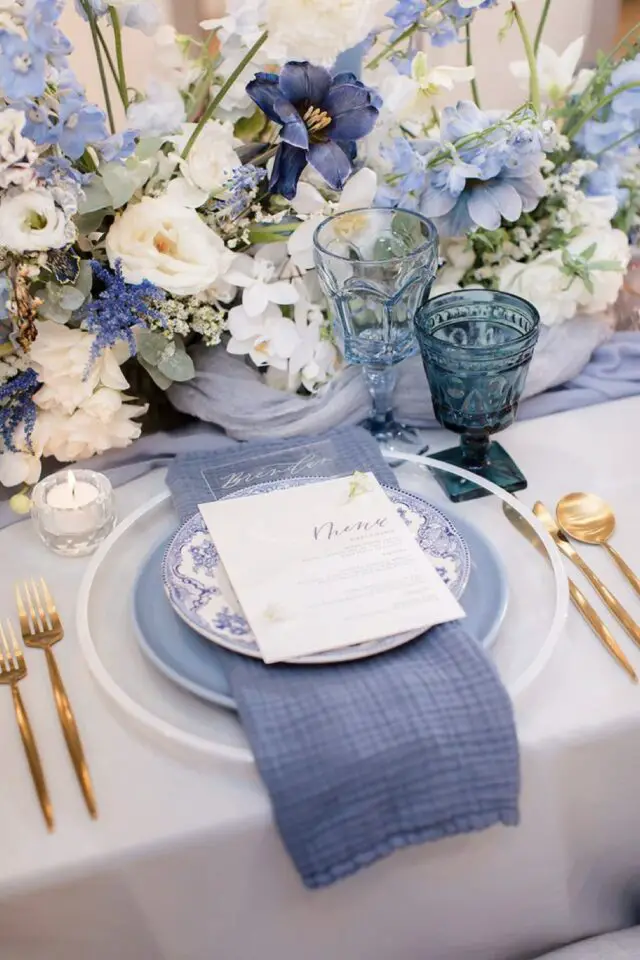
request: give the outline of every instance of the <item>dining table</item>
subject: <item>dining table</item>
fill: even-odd
[[[65,625],[65,639],[55,650],[82,733],[98,802],[98,819],[89,818],[72,772],[52,701],[44,658],[32,657],[23,690],[50,779],[56,815],[56,832],[47,834],[28,776],[8,691],[0,695],[0,960],[361,960],[524,960],[577,939],[633,925],[640,916],[640,690],[606,653],[573,607],[543,669],[515,700],[522,778],[519,827],[501,827],[408,848],[321,891],[305,889],[285,852],[273,821],[268,796],[253,764],[202,756],[146,735],[105,695],[87,666],[78,634],[76,606],[89,558],[68,559],[49,553],[27,520],[0,530],[0,619],[14,616],[14,581],[27,577],[45,577]],[[616,510],[614,544],[632,568],[640,572],[640,396],[517,423],[500,438],[529,480],[519,499],[531,506],[539,499],[552,506],[566,493],[583,490],[599,494]],[[467,502],[458,508],[496,543],[510,576],[513,602],[525,609],[537,578],[548,576],[534,550],[511,559],[507,538],[497,536],[496,507],[488,499]],[[164,490],[164,470],[155,470],[115,490],[120,520]],[[640,620],[640,601],[601,548],[584,546],[580,551],[613,588],[634,618]],[[531,608],[526,623],[533,645],[547,627],[551,611]],[[609,627],[639,673],[640,652],[610,617]],[[450,433],[433,429],[422,436],[433,451],[452,445]],[[111,599],[114,608],[128,604],[131,585],[124,573]]]

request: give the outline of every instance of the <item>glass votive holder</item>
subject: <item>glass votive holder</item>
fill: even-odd
[[[91,554],[116,526],[115,499],[110,481],[102,474],[86,469],[60,471],[39,482],[33,490],[31,515],[38,534],[47,547],[56,553],[64,556],[77,557]]]

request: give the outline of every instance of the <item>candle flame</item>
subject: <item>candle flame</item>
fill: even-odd
[[[75,499],[76,479],[74,474],[72,470],[68,470],[68,484],[70,492],[72,499]]]

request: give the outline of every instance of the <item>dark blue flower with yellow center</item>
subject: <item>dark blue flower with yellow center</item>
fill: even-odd
[[[269,189],[289,199],[294,197],[299,177],[309,162],[332,188],[341,190],[352,171],[352,164],[356,150],[356,141],[370,133],[376,123],[380,101],[376,94],[350,73],[340,73],[333,77],[326,68],[305,62],[288,62],[279,74],[259,73],[247,86],[247,93],[270,120],[282,126],[281,141],[276,154]]]

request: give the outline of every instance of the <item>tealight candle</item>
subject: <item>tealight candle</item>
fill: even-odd
[[[91,553],[112,530],[116,519],[112,486],[105,476],[90,470],[68,470],[53,475],[40,482],[33,491],[32,504],[32,516],[38,533],[45,544],[60,555],[79,556]]]

